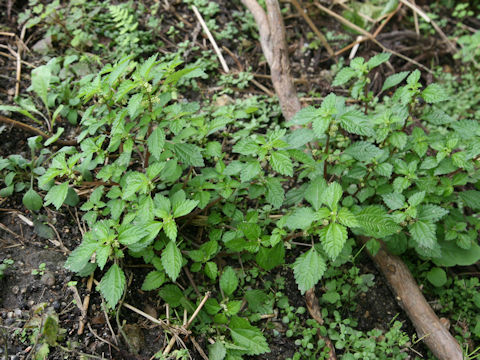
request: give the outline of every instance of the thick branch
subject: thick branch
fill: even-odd
[[[381,248],[375,256],[369,254],[387,280],[393,291],[400,306],[404,309],[417,331],[418,335],[425,343],[436,357],[440,360],[462,360],[462,351],[457,341],[442,324],[422,294],[415,280],[407,267],[399,257],[390,254],[383,243],[381,243]],[[362,237],[361,240],[365,243],[369,239]]]

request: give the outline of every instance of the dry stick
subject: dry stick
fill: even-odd
[[[193,336],[191,336],[190,339],[197,351],[202,357],[205,360],[209,360],[208,356],[205,353]]]
[[[436,357],[440,360],[462,360],[462,351],[457,341],[442,324],[422,294],[415,280],[407,267],[398,256],[392,255],[388,252],[383,241],[381,245],[380,249],[374,257],[369,253],[373,261],[378,266],[396,295],[396,299],[400,305],[405,311],[416,329],[418,334]],[[362,243],[366,243],[369,239],[362,236],[360,239]]]
[[[207,26],[200,13],[195,5],[192,5],[192,8],[203,29],[207,35],[209,40],[211,43],[217,56],[218,57],[224,71],[228,73],[229,71],[228,65],[227,65],[225,60],[212,35]]]
[[[6,123],[22,129],[34,134],[38,135],[46,139],[50,138],[52,136],[45,133],[41,130],[24,123],[8,118],[4,116],[0,115],[0,122]],[[57,140],[54,144],[69,146],[72,146],[77,145],[77,141],[73,140]]]
[[[194,320],[210,296],[211,292],[207,292],[195,311],[194,312],[188,321],[183,327],[186,331],[187,330]],[[162,354],[165,355],[169,354],[175,343],[175,336],[173,336],[165,349]]]
[[[87,282],[87,294],[84,299],[83,303],[83,307],[85,315],[87,315],[90,299],[90,295],[93,283],[93,273],[92,273],[89,278]],[[85,325],[87,321],[87,316],[83,317],[83,315],[80,321],[79,327],[76,334],[80,335],[83,333]]]
[[[109,340],[104,339],[97,334],[93,329],[90,324],[89,322],[87,325],[90,331],[94,336],[95,337],[99,340],[107,344],[112,347],[119,352],[120,352],[120,349],[115,345],[108,341]]]
[[[298,0],[290,0],[291,2],[310,27],[314,33],[315,33],[326,49],[330,56],[334,56],[334,51],[333,51],[324,35],[320,31],[312,21],[308,15],[302,7]]]
[[[430,23],[443,39],[446,41],[452,52],[456,52],[457,50],[455,46],[441,29],[435,21],[434,21],[424,12],[417,6],[413,4],[406,0],[401,0],[399,1],[412,9],[412,10],[420,16],[428,23]]]
[[[412,10],[414,19],[415,31],[418,37],[419,35],[420,37],[419,24],[418,19],[418,15],[416,11]],[[415,0],[412,0],[412,4],[416,7]]]
[[[421,68],[429,73],[433,73],[432,71],[423,65],[412,59],[402,54],[388,48],[387,48],[377,40],[373,35],[334,12],[317,2],[313,3],[320,9],[344,24],[345,25],[360,33],[365,36],[370,40],[380,47],[383,51],[388,52],[409,62],[416,66]]]

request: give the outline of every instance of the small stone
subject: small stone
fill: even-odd
[[[53,301],[52,305],[55,311],[58,311],[60,308],[60,303],[57,301]]]
[[[11,290],[14,295],[17,295],[18,294],[20,290],[18,286],[16,285],[12,287],[12,290]]]
[[[32,300],[29,300],[28,302],[28,306],[31,307],[36,303]]]
[[[27,290],[26,288],[21,288],[20,292],[21,294],[25,294]]]
[[[17,309],[14,310],[14,313],[16,317],[21,317],[22,313],[22,312],[21,310],[17,308]]]
[[[12,319],[14,314],[14,313],[10,311],[10,312],[7,313],[7,319]]]
[[[41,282],[45,285],[49,286],[53,286],[55,283],[55,278],[54,274],[48,271],[44,273],[41,278]]]
[[[128,324],[123,327],[123,328],[132,346],[137,352],[141,350],[145,343],[144,335],[142,329],[136,324]]]

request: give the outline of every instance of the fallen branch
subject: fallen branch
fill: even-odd
[[[392,255],[388,252],[383,242],[381,242],[381,247],[375,256],[369,255],[385,277],[394,292],[397,301],[407,314],[414,326],[418,335],[425,343],[435,356],[440,360],[463,360],[462,351],[457,341],[442,324],[422,294],[415,280],[407,267],[398,256]],[[363,244],[370,239],[363,237],[359,238]]]
[[[16,127],[22,129],[26,131],[42,137],[46,139],[50,138],[52,136],[45,133],[41,130],[24,123],[8,118],[4,116],[0,115],[0,122],[15,126]],[[77,141],[73,140],[62,140],[58,139],[54,144],[56,144],[64,146],[72,146],[77,145]]]

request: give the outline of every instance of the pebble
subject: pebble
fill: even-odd
[[[17,317],[21,317],[22,313],[22,312],[21,310],[17,308],[17,309],[14,310],[14,315]]]
[[[9,319],[13,318],[14,313],[10,311],[10,312],[7,313],[7,319]]]
[[[11,290],[14,295],[17,295],[18,294],[20,290],[18,286],[16,285],[14,286],[13,286]]]
[[[44,285],[51,286],[55,285],[55,278],[54,274],[48,271],[44,273],[41,278],[41,281]]]
[[[60,303],[57,301],[53,301],[52,305],[55,311],[58,311],[60,308]]]

